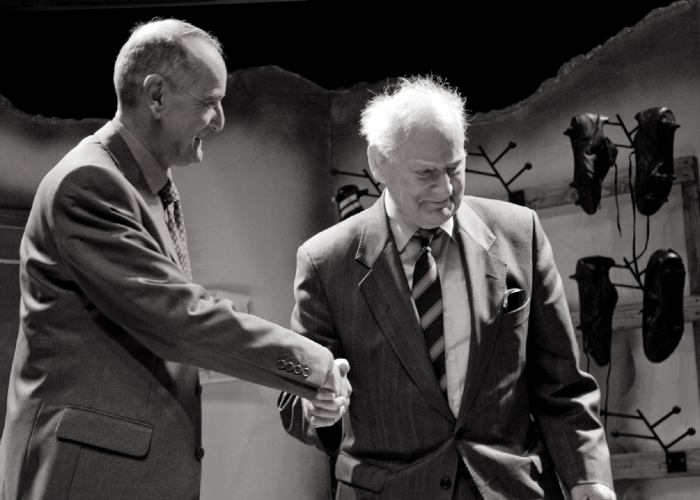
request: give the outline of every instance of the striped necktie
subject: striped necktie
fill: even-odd
[[[189,282],[192,282],[191,266],[188,253],[187,242],[184,221],[181,208],[179,194],[173,182],[169,179],[164,187],[158,193],[161,199],[166,215],[166,220],[168,229],[176,249],[178,259],[185,274]]]
[[[416,306],[434,369],[436,373],[443,394],[447,397],[447,385],[444,342],[442,297],[440,280],[436,263],[431,251],[430,245],[439,229],[429,230],[419,229],[416,234],[421,243],[421,251],[415,265],[413,279],[412,296]]]

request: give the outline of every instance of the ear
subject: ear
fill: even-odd
[[[369,145],[367,150],[368,160],[371,172],[373,176],[377,181],[381,183],[385,183],[384,170],[386,161],[386,157],[380,152],[376,145]]]
[[[147,106],[155,119],[161,119],[163,112],[163,99],[166,87],[166,83],[162,76],[155,74],[151,74],[144,79],[143,86],[143,91]]]

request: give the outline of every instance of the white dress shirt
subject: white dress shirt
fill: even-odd
[[[112,123],[116,130],[124,140],[142,171],[151,191],[154,196],[165,186],[170,177],[170,169],[163,166],[148,150],[123,124],[119,119],[113,118]]]
[[[159,192],[171,177],[171,173],[170,169],[163,166],[148,150],[124,125],[118,118],[113,118],[112,123],[116,130],[124,140],[137,163],[141,169],[152,194],[157,197]],[[168,217],[161,203],[155,205],[149,204],[149,207],[154,216],[157,214],[167,223]]]
[[[454,235],[455,226],[453,217],[440,226],[442,230],[432,242],[431,251],[436,261],[441,284],[443,312],[448,403],[455,417],[458,415],[465,384],[470,345],[471,325],[471,317],[465,275],[459,251],[459,246]],[[384,199],[390,225],[408,283],[409,290],[412,286],[414,268],[422,246],[417,238],[412,238],[419,227],[415,224],[405,219],[388,192]],[[417,319],[418,314],[413,303]]]

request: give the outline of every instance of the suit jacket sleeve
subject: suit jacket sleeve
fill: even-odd
[[[86,307],[94,310],[96,320],[111,322],[162,359],[189,364],[224,373],[253,382],[307,397],[313,397],[324,382],[333,358],[328,350],[290,331],[251,315],[236,313],[228,300],[212,298],[201,286],[189,283],[155,238],[152,219],[136,190],[118,171],[96,166],[84,166],[71,171],[58,183],[51,195],[48,223],[57,251],[84,298]],[[308,378],[278,368],[277,363],[283,356],[311,369]]]
[[[560,276],[554,263],[551,247],[542,229],[537,215],[533,211],[534,235],[533,286],[527,351],[529,385],[532,399],[532,413],[563,482],[569,490],[578,483],[600,482],[612,485],[609,454],[604,430],[598,418],[600,392],[594,378],[578,369],[579,356],[577,344]]]
[[[295,295],[296,303],[291,322],[294,331],[330,349],[335,358],[344,358],[342,347],[337,336],[330,308],[325,293],[318,276],[318,271],[303,245],[297,252],[297,271],[295,281]],[[278,404],[284,428],[289,434],[307,444],[312,445],[329,454],[335,453],[340,445],[342,434],[342,420],[331,427],[316,429],[304,418],[300,398],[281,393]]]

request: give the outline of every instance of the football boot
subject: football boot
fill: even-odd
[[[684,328],[683,293],[686,272],[682,260],[678,254],[670,250],[658,250],[652,254],[647,265],[645,275],[643,309],[643,346],[646,357],[652,362],[658,363],[667,359],[677,347],[680,342]]]
[[[587,214],[591,215],[596,212],[600,204],[602,183],[609,170],[615,163],[618,151],[616,147],[602,132],[603,125],[610,119],[600,115],[588,113],[573,116],[570,127],[563,134],[570,136],[574,157],[574,180],[570,185],[576,189],[578,196],[576,204],[580,205]]]
[[[675,179],[673,149],[675,130],[680,126],[676,124],[674,114],[667,108],[650,108],[639,113],[635,117],[638,122],[637,131],[633,141],[636,159],[635,180],[634,184],[636,209],[643,215],[654,215],[666,201]]]

